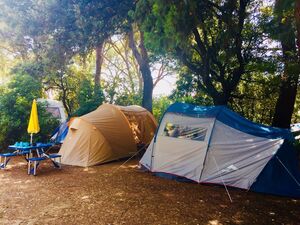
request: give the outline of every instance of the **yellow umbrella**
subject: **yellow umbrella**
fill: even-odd
[[[27,130],[30,135],[31,135],[31,139],[30,143],[32,144],[32,135],[38,133],[40,130],[38,118],[38,114],[36,100],[34,99],[32,104],[31,115],[30,113],[30,118]]]

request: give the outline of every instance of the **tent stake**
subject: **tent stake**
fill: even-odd
[[[223,177],[220,172],[221,179],[224,186],[227,194],[231,203],[233,202],[229,192],[225,183],[223,179]],[[219,172],[220,170],[220,169],[214,156],[213,157],[214,161],[218,170]]]
[[[279,158],[280,157],[276,156],[277,159],[285,169],[287,172],[296,183],[300,188],[300,184],[297,180],[292,174],[286,167],[283,163]]]

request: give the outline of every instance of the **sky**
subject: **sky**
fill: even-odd
[[[153,97],[166,96],[170,95],[172,92],[176,87],[176,76],[174,75],[166,77],[163,80],[159,81],[157,85],[155,87],[153,91]]]

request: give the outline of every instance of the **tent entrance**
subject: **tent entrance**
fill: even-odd
[[[152,171],[161,172],[178,175],[194,181],[199,182],[208,146],[214,122],[214,118],[205,118],[201,119],[180,114],[166,113],[161,123],[158,131],[156,140],[150,161],[152,157],[154,160],[151,166]]]
[[[154,132],[150,132],[155,130],[156,125],[150,117],[149,115],[145,115],[145,113],[134,112],[130,111],[123,111],[122,109],[122,111],[126,118],[129,124],[129,126],[131,130],[136,144],[139,145],[148,145],[154,135]]]

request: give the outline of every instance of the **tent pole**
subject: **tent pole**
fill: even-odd
[[[222,182],[225,188],[227,194],[231,203],[233,202],[229,192],[225,183],[223,179],[223,176],[220,174]],[[213,157],[214,161],[218,170],[219,172],[220,170],[216,160],[214,156]]]
[[[279,158],[280,157],[276,156],[277,159],[281,164],[287,172],[296,183],[300,188],[300,184],[297,180],[292,174],[286,167],[283,163]]]

